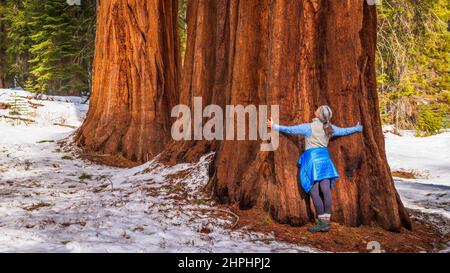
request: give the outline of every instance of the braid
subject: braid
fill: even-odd
[[[326,122],[328,123],[324,123],[323,128],[325,132],[325,134],[329,137],[331,137],[333,135],[334,131],[332,127],[330,122]]]
[[[321,120],[323,124],[323,128],[327,136],[330,137],[332,136],[334,132],[331,124],[332,112],[330,107],[326,105],[320,107],[320,120]]]

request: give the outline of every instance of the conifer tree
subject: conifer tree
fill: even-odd
[[[91,66],[93,55],[93,47],[95,31],[95,0],[83,0],[81,6],[69,6],[65,0],[27,0],[17,1],[7,0],[5,19],[9,23],[8,34],[9,45],[7,51],[10,62],[10,70],[16,79],[19,85],[30,91],[38,93],[49,93],[61,95],[79,95],[81,91],[90,91]]]
[[[30,20],[30,15],[27,8],[30,2],[29,0],[16,1],[12,0],[6,0],[4,6],[4,19],[7,23],[8,27],[6,35],[7,36],[8,44],[6,52],[8,64],[8,69],[17,82],[18,85],[23,86],[28,79],[30,66],[28,62],[30,58],[29,49],[31,45],[31,41],[30,37],[31,33],[28,23]]]
[[[0,0],[0,88],[4,88],[6,84],[5,83],[7,75],[7,68],[8,70],[6,59],[6,48],[7,44],[6,37],[6,29],[5,24],[6,22],[4,18],[5,8],[5,2],[4,0]]]

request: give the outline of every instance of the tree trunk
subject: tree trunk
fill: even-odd
[[[120,154],[134,162],[144,162],[158,154],[170,137],[170,111],[174,105],[178,103],[178,85],[180,69],[179,37],[177,31],[177,10],[178,0],[154,0],[148,1],[126,0],[102,0],[98,2],[97,19],[97,28],[93,77],[93,87],[89,113],[77,136],[78,143],[88,150],[113,155]]]
[[[188,105],[192,109],[195,97],[202,97],[202,106],[214,104],[224,107],[226,103],[226,93],[229,87],[230,81],[230,48],[233,43],[230,31],[229,13],[230,5],[234,3],[227,0],[216,0],[212,1],[198,0],[189,0],[187,7],[187,43],[180,88],[180,104]],[[172,164],[187,161],[192,162],[196,161],[204,154],[210,151],[216,151],[219,141],[193,140],[191,141],[171,141],[165,148],[161,155],[161,161]]]
[[[281,124],[292,125],[311,121],[314,111],[319,105],[328,104],[335,111],[333,122],[339,126],[353,126],[360,120],[364,128],[364,133],[333,140],[328,148],[341,176],[333,192],[334,203],[332,220],[351,226],[380,224],[384,229],[395,230],[411,226],[409,217],[395,189],[386,158],[379,114],[375,75],[376,9],[359,0],[339,1],[317,0],[240,1],[236,0],[211,1],[191,0],[188,17],[189,23],[187,53],[183,75],[182,98],[192,98],[192,90],[205,97],[204,101],[210,102],[215,100],[234,105],[264,104],[271,105],[280,105]],[[277,222],[301,225],[313,220],[314,213],[310,199],[299,186],[297,159],[304,149],[304,139],[299,137],[280,136],[280,147],[274,152],[260,152],[260,141],[230,141],[214,142],[205,149],[193,149],[199,142],[185,144],[186,150],[179,149],[174,153],[177,160],[193,158],[196,153],[211,150],[217,151],[213,167],[212,185],[216,196],[221,202],[237,203],[241,209],[257,208],[267,210]],[[205,30],[206,24],[216,27]]]

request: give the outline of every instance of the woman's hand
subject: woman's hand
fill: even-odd
[[[358,131],[361,132],[363,131],[363,127],[361,126],[359,120],[356,126]]]
[[[267,122],[267,126],[268,128],[272,128],[273,124],[272,118],[269,118]]]

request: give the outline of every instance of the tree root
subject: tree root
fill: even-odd
[[[230,228],[233,229],[236,227],[240,219],[240,217],[235,213],[229,210],[220,209],[216,208],[210,210],[222,212],[230,214],[236,218],[236,220]]]

